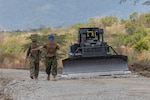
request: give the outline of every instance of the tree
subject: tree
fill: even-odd
[[[37,39],[38,45],[42,45],[46,42],[48,41],[48,34],[41,35],[37,34],[33,34],[26,38],[26,39],[31,41],[33,39]],[[65,41],[66,39],[66,35],[59,35],[55,34],[54,33],[56,42],[60,44],[61,45],[65,45],[67,41]],[[24,51],[26,51],[29,47],[31,43],[32,42],[28,42],[28,43],[22,45],[23,52]]]
[[[102,24],[104,27],[113,25],[114,23],[118,22],[118,18],[114,16],[107,16],[103,18],[100,19],[102,20],[100,20]]]
[[[143,14],[140,15],[138,21],[139,21],[144,25],[146,26],[144,27],[150,28],[150,12]]]
[[[90,18],[88,21],[88,26],[101,27],[102,27],[102,25],[100,21],[100,17],[96,17],[94,18]]]
[[[130,14],[129,18],[130,16],[130,20],[125,23],[125,26],[126,32],[130,34],[131,35],[133,35],[135,32],[135,30],[140,28],[141,29],[146,26],[147,20],[146,22],[146,18],[141,19],[138,14],[139,13],[135,12],[131,14]],[[143,24],[143,22],[144,22],[144,23]]]
[[[44,34],[49,34],[51,30],[51,28],[49,27],[43,27],[45,28],[40,28],[41,32]]]
[[[87,27],[87,25],[83,23],[80,23],[73,25],[71,28],[77,29],[81,27]]]
[[[143,2],[143,5],[150,5],[150,0],[147,0]],[[141,0],[129,0],[131,1],[135,4]],[[128,0],[120,0],[120,3],[126,2]]]
[[[141,43],[142,42],[138,42],[144,39],[147,35],[146,30],[144,27],[137,27],[136,29],[135,27],[134,33],[131,35],[127,37],[126,36],[125,43],[125,44],[132,47],[135,46],[136,43],[136,48],[137,50],[137,46],[142,44]],[[139,46],[138,50],[140,48]],[[143,41],[142,43],[143,46]],[[148,43],[148,42],[147,41],[147,43]]]
[[[134,20],[138,19],[138,13],[136,12],[133,13],[129,15],[131,21],[136,21]]]
[[[142,40],[138,42],[137,42],[134,47],[137,51],[141,51],[140,52],[144,50],[148,50],[149,49],[149,45],[148,44],[150,43],[146,42],[148,41]]]

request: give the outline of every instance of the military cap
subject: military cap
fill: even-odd
[[[37,42],[37,40],[36,39],[32,39],[32,42]]]

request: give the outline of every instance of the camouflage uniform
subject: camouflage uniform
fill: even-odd
[[[29,57],[30,65],[30,76],[33,80],[33,78],[37,79],[39,72],[39,66],[40,56],[40,52],[41,54],[40,50],[35,50],[37,51],[30,52],[30,50],[38,47],[37,45],[35,46],[31,45],[27,52],[27,57]]]
[[[57,65],[56,52],[58,48],[59,50],[59,47],[57,43],[50,41],[49,41],[42,47],[45,48],[46,48],[46,55],[45,60],[46,72],[49,76],[52,72],[52,74],[54,77],[57,75]]]
[[[46,68],[46,72],[49,76],[50,75],[52,71],[52,75],[55,76],[57,75],[57,61],[56,56],[52,56],[54,57],[46,57],[45,62]]]

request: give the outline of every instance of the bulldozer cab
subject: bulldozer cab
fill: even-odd
[[[80,45],[81,43],[83,47],[84,46],[94,44],[99,44],[104,42],[103,37],[103,29],[95,28],[79,28],[79,31],[78,34],[79,32],[78,36],[79,34],[78,38],[79,36],[78,42]]]
[[[94,39],[95,37],[95,33],[93,31],[89,31],[88,33],[87,31],[87,39]]]

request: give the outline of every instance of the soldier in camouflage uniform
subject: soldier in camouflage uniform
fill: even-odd
[[[38,42],[34,39],[33,38],[32,43],[27,52],[26,57],[26,63],[28,58],[29,58],[29,63],[30,61],[29,65],[30,63],[30,78],[33,79],[38,79],[39,72],[39,68],[40,54],[41,53],[40,50],[38,50],[31,52],[31,49],[37,48],[38,47],[36,42]]]
[[[60,49],[64,51],[64,52],[66,51],[61,48],[60,47],[55,41],[54,43],[54,36],[53,35],[49,35],[49,41],[45,44],[44,45],[39,47],[35,49],[32,49],[32,51],[39,50],[45,48],[46,49],[45,62],[47,76],[47,80],[50,80],[50,75],[52,72],[53,80],[56,81],[57,69],[57,62],[56,55],[56,51]]]

